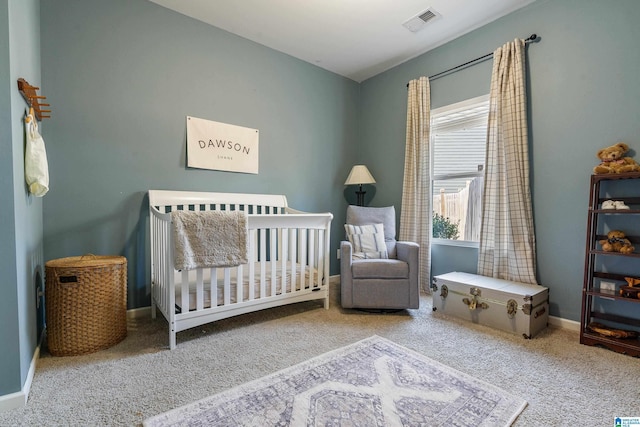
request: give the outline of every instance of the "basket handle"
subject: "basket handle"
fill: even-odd
[[[83,255],[79,258],[81,259],[84,259],[86,257],[92,257],[90,258],[94,259],[98,257],[94,254],[90,253]]]

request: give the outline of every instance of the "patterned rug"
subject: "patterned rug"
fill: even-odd
[[[353,344],[319,356],[271,375],[145,420],[144,427],[171,426],[386,426],[510,426],[527,404],[525,400],[378,336],[374,336]]]

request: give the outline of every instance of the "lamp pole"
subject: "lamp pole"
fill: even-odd
[[[364,206],[364,194],[367,192],[362,190],[362,184],[359,184],[359,189],[360,190],[356,191],[357,199],[357,206]]]

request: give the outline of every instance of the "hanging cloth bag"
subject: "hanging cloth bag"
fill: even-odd
[[[30,193],[38,197],[44,196],[49,191],[49,179],[47,158],[44,141],[38,131],[38,127],[37,122],[33,114],[29,114],[25,120],[26,134],[25,165],[25,178]]]

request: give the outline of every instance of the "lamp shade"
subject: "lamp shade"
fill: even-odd
[[[351,170],[344,184],[345,185],[370,184],[377,182],[375,180],[365,165],[355,165]]]

